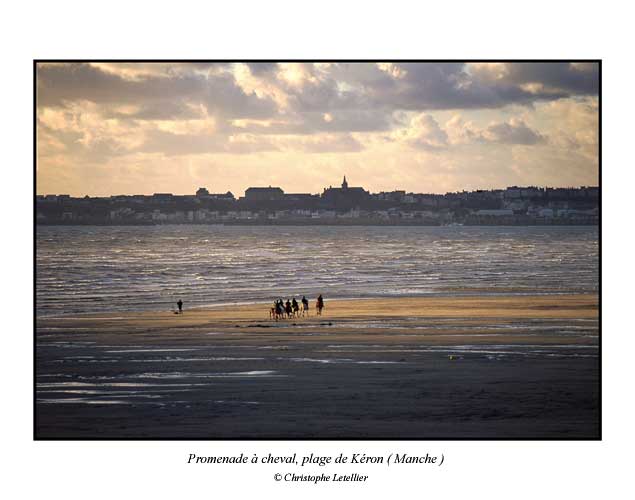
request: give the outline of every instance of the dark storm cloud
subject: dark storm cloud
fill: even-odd
[[[369,109],[392,111],[398,109],[415,111],[461,109],[498,108],[513,104],[530,105],[537,101],[553,100],[579,95],[597,95],[598,85],[598,64],[576,65],[565,63],[522,63],[506,64],[495,72],[487,68],[470,68],[462,62],[452,63],[393,63],[388,70],[382,70],[377,64],[361,63],[336,64],[329,67],[324,76],[313,70],[317,81],[289,91],[294,97],[294,103],[299,111],[350,109],[362,107]],[[528,89],[526,84],[540,84],[538,88]]]
[[[130,119],[139,120],[187,120],[201,118],[201,111],[181,100],[162,100],[154,102],[142,104],[139,110],[131,113],[124,113],[119,111],[108,109],[104,110],[104,116],[108,118],[114,118],[124,120]]]
[[[458,145],[491,144],[518,145],[528,146],[548,143],[548,137],[533,129],[520,118],[512,118],[507,121],[490,123],[486,128],[480,129],[469,123],[463,122],[458,116],[446,124],[445,130],[430,114],[422,113],[411,120],[408,128],[397,130],[391,139],[401,141],[416,149],[432,151],[439,151],[451,148]]]
[[[452,64],[410,64],[398,65],[407,72],[401,85],[393,97],[406,109],[463,109],[501,107],[506,104],[523,101],[524,93],[515,89],[501,89],[488,85],[482,85],[473,79],[466,73],[464,65],[459,63]]]
[[[529,105],[540,100],[553,100],[568,97],[572,95],[592,93],[597,89],[597,78],[593,78],[593,71],[573,70],[570,66],[553,63],[539,65],[528,63],[506,66],[507,71],[497,78],[484,70],[470,72],[464,63],[408,63],[394,65],[403,72],[403,76],[395,80],[393,85],[383,84],[379,87],[371,87],[370,92],[378,105],[389,104],[399,108],[413,110],[473,109],[484,108],[498,108],[512,104]],[[537,83],[545,86],[531,91],[523,86],[529,83]]]
[[[487,142],[495,142],[504,144],[525,145],[532,145],[545,142],[545,137],[538,132],[532,129],[522,120],[514,119],[507,122],[497,123],[489,126],[483,134],[482,138]]]
[[[37,70],[38,91],[37,96],[39,106],[63,106],[66,101],[87,100],[100,104],[125,103],[125,104],[142,102],[147,99],[163,99],[177,96],[181,97],[194,94],[200,86],[191,78],[177,78],[153,77],[141,80],[129,80],[113,73],[107,72],[88,64],[56,64],[54,65],[40,65]]]
[[[354,131],[360,132],[383,131],[388,130],[393,124],[392,116],[390,112],[366,108],[364,109],[347,109],[335,111],[328,114],[330,121],[326,119],[325,114],[319,113],[307,113],[303,115],[304,119],[300,128],[308,129],[312,131],[337,132]]]
[[[498,108],[513,104],[530,105],[535,102],[598,93],[598,64],[540,63],[511,63],[496,67],[472,65],[468,67],[463,63],[394,63],[387,71],[372,63],[341,63],[319,68],[312,64],[297,63],[308,79],[301,85],[294,85],[282,79],[278,63],[256,62],[247,64],[253,76],[280,89],[287,96],[288,108],[284,117],[288,120],[287,130],[296,133],[311,133],[315,131],[359,131],[384,130],[390,125],[392,113],[396,110],[420,111],[431,110]],[[62,106],[68,101],[86,100],[106,106],[133,104],[141,109],[116,117],[145,120],[197,118],[197,106],[202,105],[214,116],[230,119],[248,118],[265,119],[278,116],[278,108],[272,99],[245,92],[236,82],[229,63],[182,63],[173,65],[129,64],[115,65],[129,71],[143,70],[148,72],[131,79],[89,64],[41,65],[38,69],[38,106]],[[327,122],[321,118],[324,113],[330,113],[333,119]]]
[[[265,74],[270,74],[274,73],[278,68],[278,63],[262,62],[254,62],[252,63],[247,63],[251,73],[256,76],[261,76]]]
[[[286,80],[281,65],[273,64],[264,69],[254,72],[251,62],[249,65],[252,75],[262,82],[279,88],[286,97],[290,106],[290,111],[297,113],[312,112],[327,112],[331,110],[354,109],[367,111],[373,103],[362,89],[347,89],[341,88],[340,82],[345,82],[344,77],[347,73],[346,67],[335,64],[321,70],[311,63],[292,63],[298,74],[302,74],[302,84],[298,85]],[[363,63],[367,67],[376,67],[371,63]],[[259,65],[264,63],[254,63]]]
[[[255,77],[277,84],[286,95],[294,113],[325,112],[347,109],[420,110],[495,108],[511,104],[530,104],[536,101],[598,93],[598,64],[540,63],[505,63],[504,70],[481,67],[469,69],[464,63],[396,63],[392,65],[400,75],[395,76],[371,63],[340,63],[318,70],[313,64],[297,63],[312,79],[301,87],[287,84],[278,77],[278,63],[247,63]],[[235,118],[264,118],[274,116],[278,110],[272,100],[243,92],[229,70],[231,64],[181,63],[172,67],[160,66],[164,72],[152,72],[132,80],[88,64],[41,65],[38,69],[38,105],[43,106],[61,106],[63,102],[83,99],[102,104],[141,104],[145,114],[166,116],[167,111],[149,110],[152,105],[165,107],[165,102],[190,101],[203,104],[212,112]],[[128,64],[121,65],[122,69],[136,70],[136,65]],[[539,88],[528,90],[526,84],[540,84]],[[151,71],[154,67],[150,64],[138,65]],[[182,107],[174,116],[181,117]],[[209,69],[207,74],[194,72]]]
[[[236,83],[232,75],[228,73],[211,74],[204,76],[194,73],[174,72],[166,76],[150,74],[136,79],[127,79],[117,74],[109,72],[88,64],[41,65],[37,70],[38,84],[38,106],[62,106],[68,101],[87,100],[98,104],[115,105],[129,104],[140,105],[146,114],[166,116],[165,110],[160,107],[170,100],[175,107],[180,109],[178,103],[189,102],[202,104],[212,113],[233,118],[266,118],[277,114],[277,107],[272,100],[245,93]]]
[[[593,95],[598,93],[599,81],[599,66],[595,63],[577,64],[553,62],[545,63],[506,63],[507,74],[504,78],[505,82],[512,84],[540,83],[549,88],[572,95]]]
[[[46,64],[38,66],[37,75],[39,109],[56,108],[64,113],[73,108],[65,130],[48,130],[73,154],[92,150],[99,158],[118,155],[125,151],[177,155],[213,153],[248,153],[277,150],[294,136],[299,136],[296,143],[304,152],[359,151],[363,147],[347,133],[389,131],[401,126],[396,116],[439,110],[499,108],[512,104],[531,105],[536,102],[598,93],[598,64],[538,63],[517,63],[486,65],[455,63],[396,63],[381,65],[370,63],[341,63],[325,65],[298,63],[294,66],[265,62],[248,63],[253,82],[238,81],[240,74],[233,63],[115,64],[98,66],[89,64]],[[472,142],[530,145],[544,143],[547,138],[518,119],[496,123],[478,131],[464,130],[462,134]],[[417,148],[439,149],[451,147],[442,129],[423,119],[415,123],[418,132],[406,142]],[[215,123],[214,134],[175,134],[162,129],[150,122],[210,119]],[[100,136],[112,132],[98,128],[101,119],[115,118],[122,129],[110,138]],[[96,116],[87,121],[81,121],[84,107]],[[89,101],[97,105],[85,107],[69,105],[79,101]],[[69,124],[82,123],[81,133]],[[307,135],[322,135],[311,142]],[[60,121],[50,121],[52,127],[58,126]],[[139,140],[126,141],[129,134]],[[174,126],[170,130],[191,130]],[[259,89],[258,94],[243,89]]]

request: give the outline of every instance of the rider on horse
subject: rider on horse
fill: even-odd
[[[324,303],[322,295],[320,294],[317,299],[317,305],[316,303],[317,313],[319,315],[321,315],[322,310],[324,307]]]
[[[295,296],[292,300],[292,306],[293,314],[295,315],[298,313],[299,309],[299,305],[295,298]]]
[[[303,315],[306,313],[308,316],[309,308],[309,302],[304,295],[301,300],[303,307]]]
[[[285,305],[285,311],[287,315],[287,317],[290,317],[292,313],[292,307],[291,303],[289,299],[287,299],[287,301]]]

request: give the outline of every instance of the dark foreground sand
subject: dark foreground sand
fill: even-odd
[[[185,311],[180,317],[169,312],[86,315],[72,318],[37,320],[36,393],[36,438],[187,438],[191,439],[352,438],[436,439],[445,438],[600,438],[599,413],[598,298],[594,295],[560,296],[513,296],[329,301],[323,316],[275,322],[268,319],[267,305]]]

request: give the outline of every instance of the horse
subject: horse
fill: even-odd
[[[278,316],[275,307],[271,307],[269,311],[269,319],[275,319],[276,321],[278,320]]]
[[[276,322],[280,319],[284,319],[285,310],[284,306],[277,302],[275,302],[274,306],[270,308],[269,313],[269,318],[271,319],[275,319]]]
[[[300,304],[294,300],[294,302],[287,304],[276,302],[274,306],[269,309],[269,319],[273,319],[276,321],[287,318],[288,319],[303,316],[310,316],[309,309],[309,301],[302,301],[302,308],[300,308]],[[319,303],[315,306],[318,308],[318,314],[320,314],[323,307],[323,303]]]
[[[322,313],[322,309],[324,308],[324,304],[322,299],[320,294],[320,296],[316,302],[316,305],[317,315],[321,315]]]

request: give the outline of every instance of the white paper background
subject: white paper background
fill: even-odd
[[[633,406],[633,330],[630,320],[632,301],[631,229],[633,104],[632,17],[625,7],[612,7],[611,2],[497,1],[467,2],[343,2],[230,2],[223,7],[213,2],[125,2],[23,2],[3,5],[2,42],[2,171],[3,184],[2,303],[4,307],[2,363],[2,489],[4,498],[88,499],[115,498],[290,498],[391,497],[402,494],[420,498],[591,498],[628,496],[630,483]],[[603,384],[603,441],[599,442],[169,442],[33,442],[32,437],[32,217],[33,85],[32,60],[36,58],[495,58],[603,58],[602,290]],[[291,468],[282,466],[186,465],[189,452],[204,455],[236,454],[242,452],[249,454],[334,454],[360,452],[383,455],[393,452],[446,454],[442,468],[419,465]],[[273,473],[291,471],[316,473],[357,472],[371,476],[367,482],[354,484],[295,484],[273,481]]]

